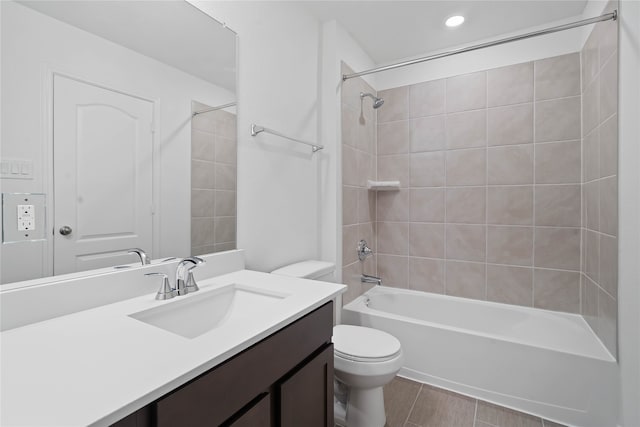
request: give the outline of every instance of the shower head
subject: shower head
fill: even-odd
[[[380,107],[384,104],[384,99],[380,98],[377,97],[370,93],[362,93],[361,91],[360,96],[361,100],[363,100],[365,96],[366,97],[371,97],[373,100],[373,107],[374,109],[378,109]]]

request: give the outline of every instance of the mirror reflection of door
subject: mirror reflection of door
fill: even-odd
[[[152,201],[153,103],[129,94],[57,75],[54,78],[54,208],[54,275],[127,263],[132,260],[126,253],[128,248],[139,247],[150,252],[152,247]]]

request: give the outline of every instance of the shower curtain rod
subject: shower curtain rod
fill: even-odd
[[[226,108],[234,106],[236,106],[237,102],[233,102],[231,103],[230,103],[214,107],[208,108],[202,110],[196,111],[192,113],[192,117],[195,117],[196,115],[209,112]]]
[[[374,68],[360,72],[349,74],[342,74],[343,81],[353,78],[389,70],[411,65],[454,55],[461,53],[473,51],[484,48],[521,40],[537,36],[549,34],[599,22],[617,19],[618,12],[615,10],[611,13],[604,14],[600,16],[558,26],[542,30],[531,32],[494,41],[487,42],[472,46],[455,49],[441,53],[415,59],[385,66]]]

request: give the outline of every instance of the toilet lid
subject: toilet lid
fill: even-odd
[[[382,331],[366,327],[346,325],[338,325],[333,328],[333,335],[334,351],[337,356],[352,360],[373,362],[389,360],[397,356],[401,350],[400,342],[394,336]]]

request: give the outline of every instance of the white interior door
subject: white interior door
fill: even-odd
[[[152,254],[152,187],[153,103],[140,98],[57,75],[54,78],[53,150],[54,158],[54,275],[116,265],[135,260],[125,252],[130,248],[139,247]]]

